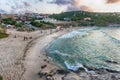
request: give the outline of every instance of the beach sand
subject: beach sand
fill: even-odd
[[[41,66],[46,64],[48,68],[47,68],[43,71],[49,72],[50,70],[48,69],[51,69],[56,68],[55,64],[53,68],[53,64],[51,65],[44,61],[46,59],[48,59],[49,58],[45,55],[44,48],[46,46],[53,40],[57,37],[70,31],[70,29],[61,31],[57,32],[55,32],[52,34],[50,34],[49,30],[44,31],[41,33],[40,31],[30,32],[31,33],[25,32],[20,32],[13,30],[7,30],[7,32],[9,35],[9,37],[4,39],[1,39],[0,42],[0,73],[3,77],[4,80],[40,80],[39,76],[38,75],[39,71],[41,71]],[[31,37],[32,37],[32,39],[24,40],[24,36]]]

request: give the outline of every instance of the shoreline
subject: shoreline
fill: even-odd
[[[54,40],[58,37],[62,35],[78,29],[81,29],[81,27],[78,28],[66,29],[62,31],[57,32],[50,34],[49,31],[42,34],[38,31],[29,33],[23,32],[14,32],[8,31],[12,33],[10,35],[8,38],[2,39],[0,41],[0,62],[0,72],[3,77],[4,80],[106,80],[119,80],[120,78],[120,74],[118,73],[114,73],[108,72],[105,70],[99,69],[95,74],[91,74],[87,73],[83,70],[81,70],[77,72],[69,71],[70,70],[65,70],[61,68],[55,63],[51,60],[49,59],[45,52],[46,45],[47,46],[48,46],[50,42]],[[32,36],[33,38],[27,41],[24,41],[23,38],[25,35],[28,36]],[[17,35],[16,39],[15,37],[14,39],[14,35]]]
[[[29,80],[27,79],[31,80],[36,79],[34,80],[39,80],[39,74],[38,76],[37,74],[35,79],[33,75],[33,78],[32,75],[36,74],[34,73],[38,74],[39,72],[48,73],[52,70],[54,70],[54,69],[59,67],[57,66],[56,66],[54,62],[52,62],[49,58],[48,60],[48,56],[46,56],[45,50],[44,50],[47,45],[49,45],[49,43],[58,37],[68,32],[65,31],[59,31],[61,32],[57,32],[46,36],[43,36],[36,41],[35,40],[35,45],[29,49],[28,53],[29,51],[30,53],[29,52],[29,56],[26,57],[27,61],[25,62],[26,64],[24,65],[28,65],[26,69],[29,69],[25,72],[25,76],[26,75],[29,77],[23,76],[23,79],[21,80]],[[31,74],[30,70],[32,70],[32,74]],[[37,65],[33,67],[32,65]],[[44,69],[41,68],[44,67]],[[31,53],[36,53],[34,54]],[[36,60],[37,59],[39,60]],[[29,62],[30,61],[32,62]]]

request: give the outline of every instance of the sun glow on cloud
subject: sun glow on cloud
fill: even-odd
[[[70,6],[78,8],[81,10],[89,11],[96,12],[120,12],[120,0],[74,0],[74,2],[75,4]]]

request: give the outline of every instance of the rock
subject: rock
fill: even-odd
[[[70,71],[64,70],[60,69],[62,70],[56,70],[57,75],[58,74],[65,75],[71,72],[68,72]]]
[[[47,65],[43,65],[42,67],[41,65],[41,69],[45,69],[43,68],[47,67]]]
[[[111,75],[111,80],[119,80],[115,77],[117,76]]]
[[[106,60],[105,62],[109,63],[118,64],[118,62],[114,61]]]
[[[96,71],[94,71],[98,74],[102,74],[100,75],[105,74],[109,73],[105,70],[107,69],[96,69]]]
[[[48,73],[47,76],[52,77],[53,75],[54,74]]]
[[[110,70],[111,69],[106,69],[106,71],[113,73],[120,73],[120,71]]]
[[[38,74],[41,79],[43,76],[45,76],[45,74],[41,72],[38,73]]]
[[[62,78],[62,80],[78,80],[72,77],[70,78]]]
[[[120,74],[113,73],[112,75],[111,73],[111,80],[120,80]]]

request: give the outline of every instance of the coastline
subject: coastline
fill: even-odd
[[[49,45],[50,42],[54,40],[58,37],[66,33],[70,32],[74,30],[80,29],[81,27],[77,28],[69,29],[62,30],[64,31],[55,32],[51,34],[50,34],[48,30],[46,34],[46,32],[41,34],[39,31],[29,33],[25,32],[17,32],[12,30],[7,32],[11,35],[7,38],[3,39],[0,40],[0,60],[0,72],[3,77],[4,80],[119,80],[120,78],[120,74],[116,72],[109,72],[103,69],[95,70],[95,74],[91,74],[87,73],[83,70],[82,69],[77,72],[69,71],[70,70],[65,70],[56,65],[56,63],[55,63],[46,56],[45,49],[46,46]],[[25,41],[23,39],[24,36],[32,36],[32,39]],[[14,38],[15,34],[18,37]]]
[[[69,32],[70,31],[72,30],[65,30],[57,32],[56,32],[52,34],[50,34],[46,36],[42,36],[42,37],[37,39],[34,43],[36,44],[34,45],[29,49],[27,54],[29,54],[26,58],[25,65],[27,65],[26,68],[27,70],[24,75],[22,79],[23,80],[35,80],[33,79],[38,80],[44,80],[42,77],[41,79],[39,73],[42,72],[40,73],[45,73],[49,74],[50,72],[55,70],[56,69],[61,69],[55,64],[57,63],[55,63],[48,58],[48,56],[46,56],[45,50],[46,46],[48,46],[50,42],[54,40],[58,37],[64,34]],[[58,75],[53,78],[57,78],[58,79],[56,80],[60,80],[61,77],[59,77],[59,79],[58,78]]]

